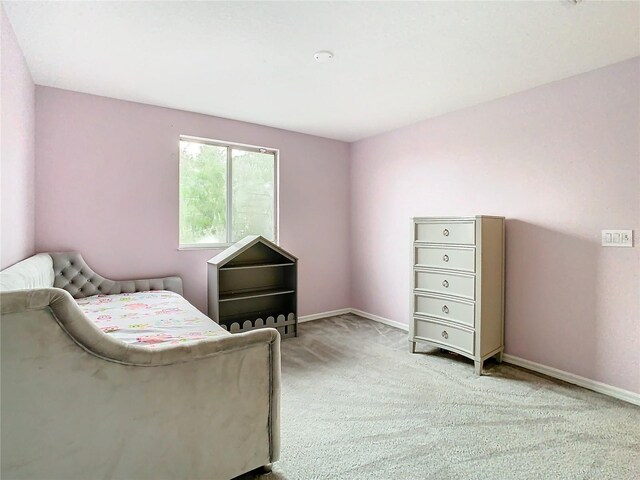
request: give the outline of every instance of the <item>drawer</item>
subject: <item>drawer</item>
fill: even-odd
[[[432,320],[416,318],[414,320],[415,324],[414,333],[415,337],[421,338],[431,342],[444,345],[449,346],[467,353],[474,355],[474,332]]]
[[[438,318],[461,324],[474,329],[475,321],[475,304],[472,302],[468,302],[460,300],[455,300],[451,298],[430,296],[425,294],[414,294],[415,313]]]
[[[475,272],[475,248],[465,248],[422,246],[415,246],[415,264],[418,266],[431,267],[470,272]]]
[[[416,223],[415,232],[415,240],[423,242],[449,244],[462,244],[475,245],[475,222],[471,220],[467,222],[440,222]]]
[[[456,296],[467,298],[471,300],[475,300],[475,276],[471,275],[425,271],[415,271],[415,289]]]

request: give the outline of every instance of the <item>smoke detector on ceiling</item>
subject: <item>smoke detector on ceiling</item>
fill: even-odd
[[[333,59],[333,53],[329,51],[323,50],[325,51],[319,51],[314,54],[314,56],[315,60],[319,63],[325,63]]]

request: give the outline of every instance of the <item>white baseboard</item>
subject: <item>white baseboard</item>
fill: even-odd
[[[640,406],[640,394],[636,393],[577,375],[508,354],[503,354],[503,361],[539,373],[603,394]]]
[[[390,326],[406,331],[408,331],[408,325],[392,320],[382,317],[366,312],[356,309],[350,309],[351,313],[355,314],[368,319]]]
[[[330,311],[324,312],[308,315],[298,317],[298,323],[301,323],[316,320],[333,316],[343,315],[346,314],[351,313],[352,309],[348,308],[343,308],[345,309],[341,309]]]
[[[554,378],[615,398],[640,406],[640,394],[606,384],[564,371],[515,356],[508,354],[503,354],[503,361]],[[315,320],[327,317],[352,313],[367,319],[371,320],[406,331],[408,331],[408,325],[353,308],[342,309],[299,317],[298,321],[303,322]]]
[[[408,325],[365,312],[354,308],[344,308],[341,309],[302,316],[298,318],[298,322],[301,323],[312,321],[329,317],[342,315],[351,313],[374,321],[406,331],[408,331]]]

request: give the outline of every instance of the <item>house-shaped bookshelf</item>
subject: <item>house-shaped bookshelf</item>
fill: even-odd
[[[210,318],[232,333],[242,332],[258,328],[270,327],[277,328],[283,338],[297,336],[297,258],[261,236],[253,235],[244,238],[208,261],[208,313]]]

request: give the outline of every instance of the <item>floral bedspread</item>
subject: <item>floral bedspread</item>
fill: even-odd
[[[105,333],[124,343],[150,347],[161,345],[184,345],[193,344],[208,338],[230,334],[203,314],[177,293],[166,291],[148,291],[127,294],[99,295],[78,299],[77,303],[87,317],[91,320]]]

